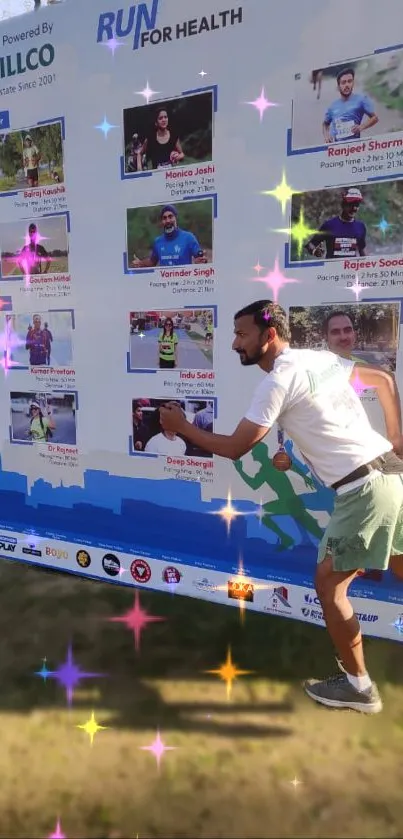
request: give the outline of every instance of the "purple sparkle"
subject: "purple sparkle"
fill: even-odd
[[[105,674],[87,672],[83,671],[74,663],[71,645],[69,645],[66,660],[59,668],[51,673],[50,677],[55,679],[61,685],[66,689],[66,696],[68,705],[71,705],[73,697],[73,692],[76,687],[83,679],[103,677]]]
[[[101,45],[106,47],[109,49],[113,56],[114,56],[117,49],[118,48],[124,45],[113,36],[113,37],[102,43]]]

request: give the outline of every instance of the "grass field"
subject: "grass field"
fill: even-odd
[[[26,190],[30,188],[26,180],[18,180],[17,175],[13,177],[5,177],[7,176],[0,177],[0,192],[15,190]],[[39,175],[39,187],[56,185],[55,184],[53,179],[47,170],[40,170]],[[59,176],[60,185],[64,183],[64,172],[62,167],[56,167],[55,170]]]
[[[3,258],[1,261],[1,274],[2,278],[6,278],[10,276],[22,276],[19,268],[14,262],[8,258]],[[68,273],[68,256],[65,257],[53,257],[50,265],[49,274]]]
[[[79,579],[3,561],[0,566],[0,610],[2,625],[0,720],[2,734],[0,754],[0,837],[47,837],[54,831],[58,817],[67,839],[88,837],[156,839],[221,839],[281,837],[403,837],[402,759],[403,737],[403,645],[373,640],[366,643],[370,670],[383,692],[385,711],[374,718],[318,708],[305,697],[299,684],[304,677],[327,675],[334,669],[332,647],[323,629],[272,616],[247,614],[242,625],[239,610],[167,594],[140,593],[142,608],[166,620],[149,625],[143,635],[140,652],[136,654],[132,634],[123,624],[107,622],[108,617],[124,614],[133,605],[134,591]],[[68,644],[72,642],[74,661],[83,670],[108,675],[83,682],[68,710],[63,690],[54,680],[37,678],[44,656],[51,671],[65,661]],[[237,678],[229,701],[223,680],[204,671],[221,667],[230,644],[236,666],[254,673]],[[158,728],[165,744],[176,748],[164,754],[159,772],[153,755],[140,749],[154,742]],[[87,733],[75,727],[86,722],[94,710],[97,723],[109,727],[98,732],[91,747]]]

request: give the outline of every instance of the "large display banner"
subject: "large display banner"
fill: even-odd
[[[0,440],[0,555],[122,584],[170,591],[324,624],[312,585],[318,544],[332,509],[334,493],[320,484],[289,439],[284,444],[293,461],[290,472],[278,472],[271,461],[278,447],[277,430],[235,464],[207,454],[161,428],[159,407],[177,400],[190,420],[200,428],[230,433],[245,413],[261,372],[241,365],[232,349],[234,312],[254,300],[270,297],[289,311],[293,346],[329,349],[392,370],[403,389],[402,337],[403,259],[403,46],[395,43],[401,19],[401,0],[381,5],[337,0],[273,3],[251,0],[223,8],[213,0],[149,0],[131,4],[122,0],[64,0],[3,22],[0,27]],[[403,640],[403,582],[390,572],[361,576],[353,585],[355,606],[367,634]],[[361,398],[376,429],[385,432],[383,416],[375,391],[361,389]]]

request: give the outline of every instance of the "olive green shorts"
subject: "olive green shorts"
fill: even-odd
[[[318,560],[319,564],[327,555],[332,557],[334,571],[341,571],[374,569],[387,570],[390,555],[403,554],[403,474],[380,474],[367,482],[362,486],[340,495],[335,495],[335,507],[319,547]]]

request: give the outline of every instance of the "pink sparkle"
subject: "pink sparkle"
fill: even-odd
[[[273,269],[266,274],[260,277],[252,278],[252,281],[263,282],[270,288],[273,294],[273,302],[278,304],[278,298],[279,290],[285,285],[293,283],[299,283],[301,280],[286,277],[280,270],[278,257],[276,257]]]
[[[120,566],[118,574],[120,578],[125,572],[126,574],[127,570],[127,569],[122,566]]]
[[[246,104],[251,105],[259,112],[260,118],[260,122],[262,122],[264,113],[268,108],[273,107],[277,107],[279,103],[270,102],[266,97],[264,87],[262,87],[259,97],[252,101],[247,102]]]
[[[257,272],[255,273],[261,274],[259,273],[263,270],[263,266],[261,266],[259,261],[259,259],[257,263],[254,267],[253,270]]]
[[[111,622],[115,622],[124,623],[127,628],[132,630],[134,635],[136,652],[140,651],[141,632],[149,623],[161,622],[165,620],[165,617],[155,616],[150,614],[141,608],[139,592],[136,590],[134,604],[131,610],[121,616],[113,617],[107,619]]]
[[[117,48],[123,46],[123,44],[114,37],[112,37],[102,44],[104,46],[108,48],[111,52],[114,57]]]
[[[361,396],[363,392],[374,388],[370,388],[372,386],[364,385],[360,378],[357,370],[355,370],[354,378],[350,381],[351,385],[358,396]]]
[[[58,820],[56,825],[55,832],[49,835],[48,839],[67,839],[61,828],[60,820]]]
[[[176,747],[165,746],[161,738],[159,730],[157,732],[157,736],[153,743],[149,746],[145,746],[139,747],[141,750],[148,751],[154,754],[157,764],[158,770],[160,767],[160,763],[165,751],[174,750]]]

